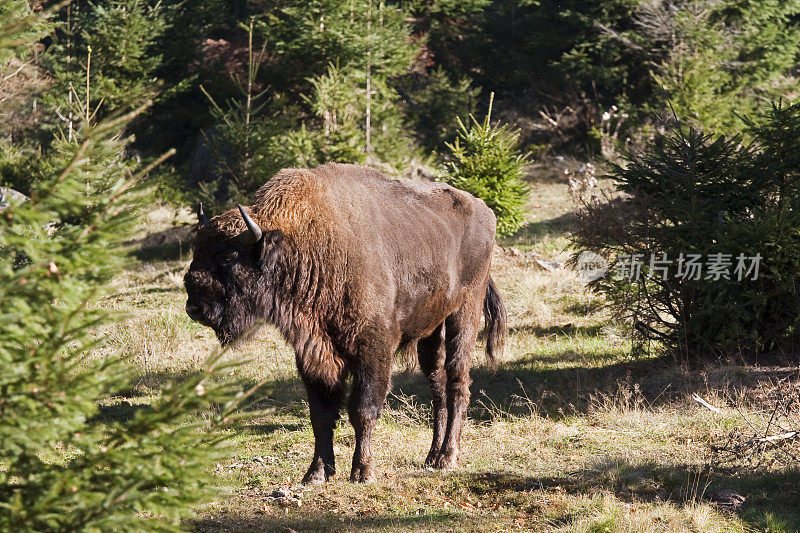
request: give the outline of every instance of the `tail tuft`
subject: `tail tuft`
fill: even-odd
[[[502,299],[493,280],[489,277],[483,309],[486,325],[486,353],[493,366],[497,366],[497,360],[502,356],[502,352],[506,336],[506,310]]]

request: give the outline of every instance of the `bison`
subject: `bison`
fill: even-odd
[[[493,361],[505,337],[505,307],[489,274],[496,224],[494,213],[479,199],[445,184],[393,180],[373,169],[357,165],[327,164],[315,169],[283,169],[258,190],[251,206],[234,208],[209,220],[200,210],[193,260],[185,277],[187,312],[192,319],[213,329],[223,346],[244,337],[263,321],[274,324],[294,349],[297,367],[306,389],[315,442],[313,460],[302,482],[324,482],[335,474],[333,435],[348,378],[353,379],[347,407],[356,438],[350,481],[370,482],[375,479],[370,438],[389,390],[393,355],[402,349],[415,350],[421,368],[430,384],[433,400],[433,441],[425,463],[438,468],[453,467],[459,458],[461,433],[470,394],[469,370],[483,310],[487,324],[486,353]]]

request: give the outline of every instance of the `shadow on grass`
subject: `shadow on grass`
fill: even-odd
[[[508,472],[454,473],[443,492],[455,499],[463,499],[470,495],[482,502],[484,506],[509,505],[522,509],[531,509],[531,494],[553,491],[576,495],[589,495],[599,492],[610,492],[619,500],[630,503],[646,502],[657,503],[668,501],[679,507],[689,504],[714,502],[716,494],[726,490],[733,490],[746,498],[744,505],[736,511],[739,517],[755,530],[764,530],[768,518],[783,524],[785,531],[800,531],[800,513],[796,502],[800,501],[800,470],[783,472],[728,470],[702,471],[695,465],[667,465],[650,462],[635,463],[625,459],[607,457],[565,476],[528,477]],[[573,517],[565,515],[554,520],[567,526]]]
[[[184,369],[166,370],[148,371],[131,379],[127,388],[118,393],[119,396],[128,397],[141,397],[155,394],[168,383],[174,383],[179,384],[196,377],[200,374],[200,370],[194,369],[186,368]]]
[[[612,360],[618,354],[597,354],[592,360],[602,366],[594,367],[578,366],[566,368],[550,368],[554,364],[572,362],[584,365],[586,357],[566,352],[545,360],[541,355],[503,363],[495,373],[483,365],[472,369],[472,398],[469,414],[474,419],[489,420],[499,415],[528,415],[533,408],[539,413],[556,419],[587,411],[597,395],[618,393],[620,383],[637,383],[648,402],[657,405],[698,390],[705,385],[699,380],[695,383],[672,383],[671,360],[635,360],[602,365],[603,360]],[[245,407],[249,411],[262,411],[299,417],[307,417],[306,393],[300,379],[295,376],[286,376],[263,383]],[[135,378],[127,389],[118,393],[119,397],[137,398],[157,394],[159,389],[170,382],[179,383],[196,377],[200,371],[193,369],[149,372]],[[431,396],[427,382],[418,370],[397,372],[393,377],[393,393],[387,401],[390,407],[399,410],[407,408],[399,397],[413,396],[418,403],[430,404]],[[236,381],[241,390],[247,390],[257,384],[253,379],[241,379]],[[109,406],[108,417],[115,412],[120,416],[126,408],[121,406]]]
[[[185,242],[179,241],[158,245],[148,246],[131,250],[130,254],[138,260],[143,262],[162,261],[171,261],[187,259],[191,253],[192,250],[190,242]]]
[[[699,379],[697,383],[680,383],[674,380],[672,359],[654,359],[625,361],[602,365],[603,361],[618,360],[617,353],[599,354],[591,357],[598,367],[586,366],[586,357],[569,352],[565,352],[551,359],[538,355],[501,364],[496,373],[483,366],[472,369],[472,399],[469,416],[479,420],[487,420],[500,415],[529,415],[532,410],[555,419],[585,412],[590,409],[593,399],[603,394],[611,395],[619,391],[620,384],[638,384],[645,400],[652,406],[672,401],[676,395],[684,395],[705,385]],[[417,397],[420,402],[430,402],[430,393],[426,382],[418,372],[402,372],[395,375],[393,391],[397,394]],[[564,368],[551,368],[552,363],[578,362],[583,365]]]
[[[177,286],[171,287],[153,287],[145,289],[138,291],[141,295],[154,294],[161,294],[172,293],[177,292],[184,293],[184,288]]]
[[[568,313],[579,316],[589,316],[600,312],[604,307],[604,303],[602,299],[598,298],[591,299],[583,299],[568,306],[564,309]]]
[[[246,430],[250,433],[264,436],[265,435],[269,435],[276,432],[282,432],[301,431],[305,426],[305,424],[299,423],[293,423],[257,423],[248,425]]]
[[[307,410],[305,405],[306,393],[301,381],[298,377],[292,376],[269,380],[259,386],[249,402],[245,404],[247,410],[254,410],[277,409],[286,414],[306,415]],[[159,390],[169,383],[179,384],[197,377],[202,371],[195,369],[181,369],[179,370],[166,370],[152,371],[136,377],[131,381],[128,388],[118,392],[116,396],[131,398],[147,396],[157,394]],[[248,391],[259,383],[252,379],[235,379],[236,386],[243,391]]]
[[[531,222],[523,226],[515,233],[511,236],[499,239],[498,243],[502,246],[522,245],[533,244],[544,237],[561,237],[568,234],[575,222],[575,213],[566,213],[546,220]]]
[[[133,295],[141,301],[141,297],[149,295],[155,295],[170,294],[178,292],[183,293],[184,289],[178,286],[172,287],[152,287],[144,289],[135,288],[133,289],[117,292],[112,295],[115,298],[120,298]]]
[[[534,324],[526,324],[517,326],[513,326],[508,329],[509,334],[516,334],[521,333],[532,334],[540,337],[544,337],[554,335],[564,335],[575,336],[580,335],[584,336],[595,337],[599,336],[603,330],[604,324],[595,324],[588,326],[578,326],[571,324],[566,324],[544,327]]]
[[[292,376],[266,382],[256,391],[247,409],[254,410],[268,410],[280,414],[284,414],[302,417],[306,417],[308,413],[305,389],[299,377]]]
[[[130,254],[141,261],[174,260],[182,259],[191,252],[195,229],[191,226],[185,225],[170,228],[149,234],[140,239],[129,241],[125,244],[131,247]]]
[[[622,360],[616,352],[598,353],[591,356],[566,351],[550,357],[539,354],[501,363],[496,373],[484,366],[473,368],[469,416],[479,420],[489,420],[499,415],[525,416],[533,412],[556,419],[584,414],[598,405],[614,404],[627,407],[619,403],[635,401],[652,408],[670,404],[696,393],[704,397],[709,389],[724,391],[731,396],[757,394],[760,387],[799,377],[796,366],[760,366],[711,363],[703,367],[691,369],[678,366],[670,356]],[[427,383],[419,372],[406,372],[395,374],[393,392],[399,396],[414,396],[418,402],[429,404],[431,397]]]
[[[355,517],[345,517],[332,513],[319,514],[302,518],[295,518],[291,516],[243,516],[236,514],[228,514],[193,522],[194,529],[199,532],[207,533],[225,531],[278,531],[285,532],[294,530],[299,532],[373,530],[423,531],[438,530],[457,530],[470,529],[474,524],[474,518],[460,516],[453,513],[440,512],[415,515],[395,516],[370,515]]]
[[[482,365],[472,369],[470,417],[483,421],[502,416],[526,416],[533,412],[556,419],[585,413],[598,405],[635,401],[654,408],[681,400],[695,393],[704,396],[709,388],[724,390],[734,395],[751,390],[761,385],[796,377],[797,369],[783,366],[710,365],[703,369],[692,370],[680,367],[669,357],[620,360],[617,352],[597,353],[590,356],[569,351],[549,356],[537,354],[502,363],[496,372]],[[307,417],[306,392],[298,376],[290,375],[267,381],[256,391],[246,409],[302,417]],[[396,372],[393,377],[392,394],[387,401],[390,407],[401,411],[408,408],[403,397],[413,397],[416,403],[430,405],[431,397],[427,382],[418,370]],[[198,371],[193,369],[151,372],[136,378],[128,390],[118,393],[123,397],[139,397],[153,394],[167,382],[185,380],[195,376]],[[592,333],[583,328],[559,326],[552,333]],[[252,379],[242,379],[237,382],[243,391],[257,384]],[[540,328],[535,332],[540,335],[553,328]]]

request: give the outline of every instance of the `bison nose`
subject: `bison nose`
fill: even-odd
[[[200,322],[207,316],[209,307],[205,302],[199,301],[193,301],[189,300],[191,301],[187,301],[186,307],[186,311],[188,315],[191,319],[195,321]]]

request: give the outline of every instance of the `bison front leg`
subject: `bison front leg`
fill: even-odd
[[[353,383],[348,406],[349,418],[355,430],[355,448],[350,479],[351,482],[369,483],[375,481],[371,441],[372,432],[381,413],[389,388],[391,364],[391,351],[386,356],[378,359],[368,358],[362,358],[358,367],[353,373]]]
[[[335,426],[339,416],[339,411],[344,393],[340,384],[332,388],[327,385],[314,381],[304,380],[308,395],[310,415],[315,440],[313,460],[307,472],[303,478],[302,483],[323,483],[335,474],[335,459],[333,447],[333,439]]]

